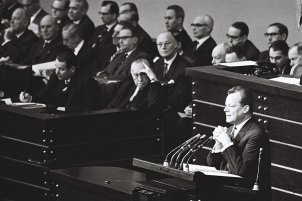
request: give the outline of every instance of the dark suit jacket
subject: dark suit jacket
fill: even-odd
[[[243,46],[243,47],[246,52],[246,56],[247,60],[257,61],[260,53],[259,49],[249,40],[247,40]]]
[[[117,94],[109,104],[106,108],[124,108],[141,109],[149,107],[156,108],[161,108],[164,104],[164,87],[158,82],[149,83],[148,85],[138,92],[131,102],[130,103],[130,98],[136,90],[136,86],[132,80],[131,81],[125,82],[122,85],[117,93]]]
[[[38,39],[38,37],[30,30],[26,29],[26,31],[18,38],[16,38],[11,41],[6,43],[2,46],[0,48],[0,55],[5,57],[9,56],[14,63],[19,63],[27,58],[29,54],[29,52],[32,46]]]
[[[101,25],[96,28],[93,36],[91,41],[90,42],[91,47],[93,51],[93,55],[94,59],[92,70],[92,75],[94,75],[98,72],[102,70],[110,63],[110,59],[112,55],[116,52],[116,47],[113,43],[112,39],[113,31],[114,27],[113,27],[108,31],[106,31],[106,27],[105,25]]]
[[[89,42],[84,41],[84,43],[77,55],[76,54],[79,66],[79,72],[88,75],[90,75],[90,66],[93,61],[93,52],[88,43]]]
[[[117,80],[121,80],[121,81],[125,80],[130,77],[130,68],[133,61],[140,57],[149,58],[149,55],[146,53],[141,51],[141,49],[137,48],[125,59],[123,59],[124,55],[124,53],[121,53],[116,56],[109,64],[105,69],[104,72],[107,78],[108,79]]]
[[[267,50],[260,52],[258,59],[258,60],[263,61],[268,61],[269,63],[270,60],[269,55],[269,51]]]
[[[83,35],[82,35],[84,40],[88,42],[90,41],[92,36],[95,29],[95,26],[92,20],[86,15],[85,14],[81,20],[80,19],[79,28],[80,30]]]
[[[65,85],[64,81],[58,79],[57,74],[53,73],[50,78],[48,84],[39,92],[33,96],[33,101],[40,102],[57,107],[66,107],[66,111],[81,111],[98,109],[98,103],[99,99],[98,86],[95,80],[91,78],[83,76],[79,74],[75,74],[71,79],[69,85]]]
[[[17,1],[16,3],[9,7],[4,7],[0,8],[0,18],[2,19],[6,19],[11,20],[11,17],[13,13],[17,8],[21,8],[22,7]]]
[[[62,21],[59,22],[61,23],[57,22],[59,27],[59,32],[61,35],[63,27],[68,24],[72,23],[72,22],[68,17],[67,15]]]
[[[49,62],[55,60],[59,52],[67,48],[62,44],[62,40],[60,36],[59,34],[57,37],[53,39],[50,43],[46,44],[44,48],[44,39],[40,39],[34,44],[33,45],[29,53],[27,58],[20,63],[28,65],[43,63],[46,62]]]
[[[174,33],[173,34],[173,35],[178,42],[181,42],[182,48],[184,50],[186,50],[191,42],[192,42],[192,40],[188,34],[185,29],[182,29],[182,31]]]
[[[205,66],[212,65],[212,51],[215,47],[217,45],[215,41],[212,37],[210,37],[201,45],[196,50],[197,41],[189,44],[187,49],[184,52],[184,54],[189,56],[193,61],[192,66]]]
[[[40,11],[36,16],[33,21],[33,23],[39,25],[41,20],[44,16],[49,15],[44,9],[41,9]]]
[[[266,198],[270,197],[270,189],[271,183],[270,179],[271,169],[270,171],[271,166],[270,147],[268,135],[262,129],[256,121],[252,117],[241,129],[233,141],[234,145],[230,146],[221,153],[214,153],[210,152],[207,159],[208,165],[216,167],[217,169],[229,171],[232,174],[234,174],[249,178],[256,179],[257,170],[259,153],[260,148],[263,148],[263,152],[262,156],[258,183],[263,194]],[[233,127],[229,128],[229,132],[233,129],[231,128]],[[268,200],[270,199],[263,199]]]
[[[139,25],[137,25],[138,37],[138,48],[139,48],[143,51],[149,54],[151,58],[154,58],[155,56],[159,56],[156,43],[155,43],[147,32]]]
[[[167,85],[168,89],[167,98],[167,104],[175,110],[181,112],[183,112],[184,108],[190,103],[191,99],[191,84],[189,78],[185,77],[185,69],[186,67],[190,67],[190,64],[182,57],[178,55],[177,55],[170,67],[170,68],[165,77],[163,77],[164,64],[164,60],[165,59],[161,58],[155,62],[153,70],[159,81],[166,83],[167,83],[171,80],[173,80],[175,84],[169,84]]]

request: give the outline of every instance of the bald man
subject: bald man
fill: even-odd
[[[1,61],[11,61],[15,63],[18,63],[26,58],[33,43],[37,40],[38,40],[37,36],[30,30],[28,28],[29,23],[30,19],[26,12],[23,8],[18,8],[13,12],[11,21],[10,22],[10,27],[5,30],[4,38],[4,42],[1,45],[0,49],[0,53]]]
[[[191,43],[185,51],[185,55],[188,55],[193,61],[192,65],[195,66],[204,66],[211,65],[212,59],[212,51],[216,45],[216,44],[215,40],[211,37],[211,33],[213,29],[214,23],[214,21],[212,17],[208,15],[203,15],[201,16],[197,16],[191,24],[193,34],[196,39],[196,40]]]
[[[225,59],[226,51],[229,46],[227,43],[221,43],[219,44],[213,49],[212,54],[212,65],[218,65],[220,63],[224,63],[225,61]]]
[[[55,18],[49,15],[45,15],[47,16],[43,17],[40,23],[40,29],[41,37],[32,47],[29,54],[28,58],[21,62],[23,64],[28,64],[28,65],[54,61],[58,53],[59,52],[63,49],[65,49],[62,42],[61,36],[59,33],[59,28],[57,23],[56,22]]]

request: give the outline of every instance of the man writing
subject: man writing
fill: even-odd
[[[235,86],[229,90],[225,103],[224,111],[226,115],[226,122],[233,125],[229,128],[218,126],[213,132],[213,139],[216,141],[212,151],[208,155],[207,159],[208,165],[216,167],[216,169],[225,170],[229,171],[229,173],[239,175],[245,177],[254,179],[256,178],[259,152],[260,148],[263,148],[263,152],[259,174],[259,178],[258,183],[260,187],[260,192],[264,200],[270,200],[270,154],[269,139],[267,135],[253,117],[253,97],[251,92],[246,88],[239,86]]]

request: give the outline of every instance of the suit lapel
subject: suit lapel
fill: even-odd
[[[252,118],[248,120],[240,130],[234,139],[234,141],[235,141],[239,142],[243,137],[244,136],[246,131],[250,129],[250,128],[253,123],[253,122]]]

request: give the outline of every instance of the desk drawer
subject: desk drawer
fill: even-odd
[[[0,165],[1,163],[0,170],[0,176],[3,177],[9,178],[15,180],[17,180],[35,185],[41,186],[47,188],[48,186],[48,169],[44,167],[33,165],[33,164],[4,157],[0,157]]]

